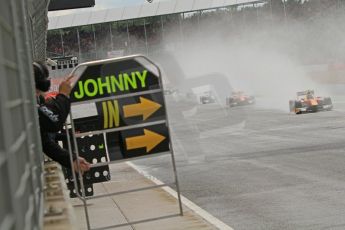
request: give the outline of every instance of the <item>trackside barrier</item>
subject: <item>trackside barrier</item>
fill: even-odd
[[[179,216],[183,214],[181,199],[173,148],[170,136],[168,117],[165,106],[165,101],[163,93],[162,76],[159,67],[146,57],[142,55],[135,55],[126,57],[89,62],[78,65],[71,73],[78,80],[74,82],[71,94],[71,106],[70,121],[71,135],[66,125],[66,133],[72,168],[73,180],[76,195],[83,203],[88,229],[106,229],[120,227]],[[175,183],[151,186],[118,192],[111,192],[87,197],[83,178],[80,169],[78,140],[94,135],[102,135],[105,141],[98,145],[89,145],[92,151],[105,148],[108,158],[100,161],[96,159],[92,162],[92,169],[110,165],[133,159],[170,154],[172,162]],[[178,197],[179,213],[122,224],[92,228],[88,212],[88,200],[147,190],[172,185],[176,185]],[[73,165],[73,150],[77,158],[77,170]]]

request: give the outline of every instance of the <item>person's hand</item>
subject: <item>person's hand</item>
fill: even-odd
[[[68,78],[60,83],[59,89],[59,93],[64,95],[68,97],[69,97],[70,94],[72,89],[71,82],[70,82],[72,77],[72,76]]]
[[[78,158],[79,160],[80,166],[80,170],[82,174],[85,172],[90,170],[90,163],[87,162],[84,158],[80,157]],[[73,166],[76,172],[78,172],[78,167],[77,163],[78,165],[77,159],[73,161]]]

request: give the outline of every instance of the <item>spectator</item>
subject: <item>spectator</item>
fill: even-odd
[[[62,148],[54,139],[52,136],[61,130],[70,110],[70,104],[69,95],[71,91],[70,78],[62,82],[59,87],[59,93],[56,98],[46,102],[44,98],[43,93],[48,91],[50,87],[49,72],[45,64],[38,62],[33,62],[36,89],[36,93],[40,127],[43,152],[52,159],[67,168],[71,168],[69,154],[67,150]],[[90,165],[83,157],[79,157],[80,169],[82,173],[90,169]],[[77,158],[73,155],[73,163],[74,169],[77,169]]]

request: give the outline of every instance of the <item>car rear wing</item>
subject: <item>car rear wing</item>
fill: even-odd
[[[306,91],[297,92],[297,96],[303,96],[309,94],[315,95],[314,94],[314,90],[304,90]]]

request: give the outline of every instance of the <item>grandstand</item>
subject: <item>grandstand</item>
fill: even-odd
[[[49,57],[64,56],[78,56],[81,62],[84,61],[119,56],[136,53],[141,53],[149,55],[155,52],[159,52],[168,42],[170,46],[175,47],[182,43],[185,37],[188,37],[190,33],[196,32],[198,28],[194,26],[211,15],[216,15],[226,14],[231,17],[237,14],[243,15],[244,8],[248,8],[245,13],[249,16],[250,14],[257,15],[257,10],[267,2],[264,0],[204,0],[200,1],[186,0],[177,0],[173,1],[162,1],[150,4],[144,3],[141,5],[119,8],[91,11],[74,14],[65,15],[50,17],[49,22],[48,45],[47,49]],[[175,36],[170,36],[173,30]],[[168,35],[171,39],[167,40]]]

